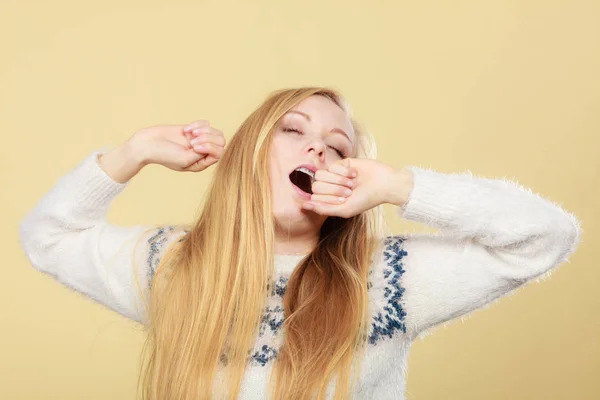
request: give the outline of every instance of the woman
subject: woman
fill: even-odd
[[[582,231],[577,217],[512,181],[478,178],[470,174],[444,174],[415,166],[396,168],[375,160],[370,138],[354,123],[339,93],[328,88],[301,88],[275,92],[247,118],[226,147],[223,134],[204,120],[185,126],[157,126],[140,130],[121,146],[110,151],[96,150],[57,183],[20,224],[20,235],[31,265],[125,316],[143,323],[148,330],[143,391],[145,399],[203,399],[207,398],[276,399],[398,399],[404,396],[406,360],[411,341],[435,326],[482,307],[558,266],[576,249]],[[201,171],[219,161],[199,219],[191,226],[146,226],[122,227],[109,224],[105,217],[111,202],[146,164],[160,164],[176,171]],[[443,235],[421,234],[386,236],[381,226],[381,205],[387,203],[397,205],[400,216],[441,229]]]

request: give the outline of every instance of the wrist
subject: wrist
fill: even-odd
[[[408,168],[403,168],[399,169],[393,169],[386,192],[386,203],[392,204],[396,206],[404,208],[408,202],[414,186],[414,174]]]
[[[140,171],[146,163],[142,152],[130,143],[127,142],[101,155],[98,159],[99,166],[116,182],[121,183],[126,183]]]
[[[137,169],[141,170],[143,167],[152,163],[149,152],[149,147],[143,141],[139,140],[135,140],[135,137],[132,137],[131,139],[124,143],[120,146],[119,150],[123,158],[129,160],[131,170],[132,169]]]

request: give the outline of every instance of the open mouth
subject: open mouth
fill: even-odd
[[[312,184],[314,181],[314,172],[304,167],[299,167],[294,170],[289,176],[291,182],[297,187],[305,193],[312,194]]]

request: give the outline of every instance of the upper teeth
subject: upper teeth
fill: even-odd
[[[315,175],[313,171],[304,167],[300,167],[296,169],[296,171],[300,171],[305,173],[309,175],[311,177],[311,181],[314,181],[315,177]]]

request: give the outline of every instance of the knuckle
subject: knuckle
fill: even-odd
[[[201,127],[196,127],[193,129],[193,133],[196,134],[205,133],[207,132],[207,128],[205,127],[199,126]]]
[[[204,143],[206,140],[206,134],[202,132],[200,132],[196,134],[196,139],[195,143]]]
[[[207,126],[208,125],[208,121],[204,120],[196,120],[194,121],[187,126],[189,126],[193,129],[202,128]]]

